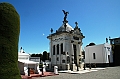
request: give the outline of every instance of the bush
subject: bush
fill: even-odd
[[[18,67],[18,44],[19,40],[20,24],[20,20],[19,15],[15,9],[11,4],[7,3],[0,3],[0,79],[21,79],[20,73]]]

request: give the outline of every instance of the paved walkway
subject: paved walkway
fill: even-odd
[[[60,73],[58,74],[60,75],[54,76],[41,77],[33,78],[34,79],[120,79],[120,66],[116,67],[108,67],[104,69],[98,69],[100,68],[96,69],[92,69],[92,71],[87,73],[64,73],[66,72],[62,73],[64,72]],[[93,71],[96,70],[98,71]]]
[[[60,74],[55,74],[52,72],[44,72],[44,75],[40,74],[30,74],[30,76],[22,75],[21,74],[22,79],[32,79],[37,77],[41,77],[52,76],[58,75]]]
[[[73,71],[69,70],[63,71],[59,71],[59,73],[66,73],[75,74],[79,73],[80,74],[91,72],[101,70],[105,70],[107,68],[90,68],[92,69],[86,68],[86,70]]]

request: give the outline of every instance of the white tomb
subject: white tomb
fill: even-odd
[[[100,65],[105,64],[103,65],[113,63],[113,57],[111,45],[107,43],[103,43],[105,44],[101,44],[92,46],[85,47],[85,63],[88,64],[97,64],[99,65],[102,64]]]

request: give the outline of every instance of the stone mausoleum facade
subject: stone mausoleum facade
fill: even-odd
[[[51,29],[51,34],[47,37],[50,41],[50,52],[51,64],[49,64],[50,69],[51,68],[54,68],[54,66],[58,66],[58,69],[67,70],[76,70],[76,68],[82,68],[82,64],[83,56],[81,50],[82,52],[82,39],[86,37],[81,33],[80,27],[79,29],[78,24],[79,23],[75,22],[75,26],[73,29],[72,26],[70,26],[67,20],[66,20],[68,12],[65,12],[63,9],[63,11],[65,15],[63,23],[61,27],[59,27],[58,31],[57,29],[55,33],[53,33],[53,29]]]

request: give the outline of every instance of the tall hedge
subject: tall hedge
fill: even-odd
[[[18,44],[19,40],[20,26],[20,19],[19,15],[15,9],[14,6],[10,5],[12,4],[6,3],[0,3],[0,79],[21,79],[21,78],[18,66]]]

